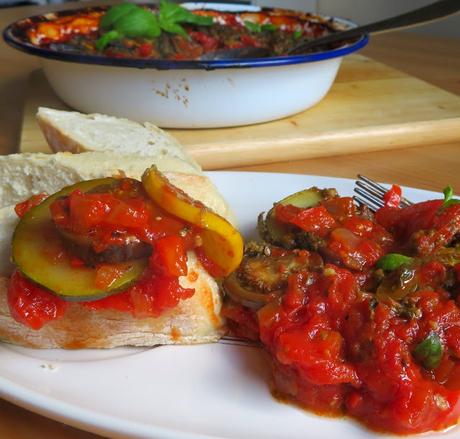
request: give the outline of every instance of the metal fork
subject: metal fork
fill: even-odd
[[[358,194],[353,197],[358,204],[367,206],[370,210],[375,211],[384,205],[383,195],[388,191],[388,189],[371,179],[362,175],[358,174],[358,178],[355,183],[354,193]],[[219,343],[229,345],[252,347],[262,347],[259,342],[248,340],[243,338],[230,335],[226,335],[219,340]],[[402,207],[408,207],[414,203],[402,197],[400,205]]]
[[[354,193],[358,194],[353,197],[358,204],[367,206],[370,210],[375,211],[384,206],[383,196],[388,190],[388,189],[371,179],[362,175],[358,174],[358,178],[355,183]],[[406,198],[402,198],[400,204],[401,208],[407,207],[414,204]]]
[[[225,335],[217,342],[221,344],[222,344],[238,346],[253,347],[261,347],[261,343],[256,341],[250,340],[235,336],[231,335]]]

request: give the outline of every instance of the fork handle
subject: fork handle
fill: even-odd
[[[404,28],[413,27],[443,18],[456,13],[460,10],[460,0],[440,0],[436,2],[421,8],[416,9],[397,16],[344,31],[331,34],[321,38],[307,41],[303,41],[290,50],[290,54],[297,54],[314,47],[344,40],[366,34],[374,34],[392,31]]]

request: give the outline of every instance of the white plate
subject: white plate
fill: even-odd
[[[216,344],[193,346],[177,346],[143,349],[88,350],[75,351],[26,349],[4,344],[0,348],[0,396],[25,408],[82,429],[112,437],[179,438],[321,438],[360,439],[376,436],[353,421],[320,417],[276,401],[269,392],[267,367],[258,349]],[[293,192],[314,185],[321,187],[336,187],[342,195],[352,195],[353,180],[285,174],[215,172],[208,173],[236,212],[245,236],[255,236],[255,225],[258,212],[269,209],[273,202]],[[432,192],[410,189],[405,189],[405,196],[415,201],[440,196]],[[445,438],[458,437],[460,431],[458,427],[441,436]]]

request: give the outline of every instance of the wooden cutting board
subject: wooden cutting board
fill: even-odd
[[[273,122],[243,127],[216,129],[169,130],[190,152],[205,169],[215,169],[318,157],[446,143],[460,139],[460,97],[382,64],[360,55],[353,55],[345,59],[332,89],[323,101],[307,111]],[[28,97],[25,107],[20,148],[22,152],[50,151],[34,119],[38,106],[48,106],[61,109],[67,108],[53,92],[41,71],[34,71],[30,78]]]

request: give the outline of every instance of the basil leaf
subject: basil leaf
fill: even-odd
[[[262,26],[256,23],[249,21],[244,21],[244,25],[252,32],[256,33],[260,33],[262,29]]]
[[[401,254],[393,253],[388,253],[379,259],[376,264],[376,267],[382,269],[386,271],[392,271],[396,269],[405,264],[410,264],[414,259]]]
[[[119,39],[122,37],[116,30],[111,30],[100,37],[96,42],[96,48],[100,51],[102,51],[110,42],[114,40]]]
[[[203,16],[191,13],[187,16],[185,20],[183,20],[184,22],[203,26],[211,26],[214,22],[213,18],[209,16]]]
[[[142,8],[137,7],[126,14],[122,16],[114,23],[114,29],[124,36],[132,38],[137,37],[155,38],[159,36],[161,32],[157,17],[151,12]]]
[[[189,37],[181,26],[177,27],[173,25],[179,23],[187,23],[201,25],[212,25],[213,21],[212,17],[199,16],[188,10],[174,3],[171,3],[165,0],[161,0],[160,5],[159,20],[161,28],[172,33],[178,33],[186,37]]]
[[[162,22],[160,21],[161,30],[162,29],[166,31],[166,32],[178,34],[188,39],[189,37],[187,33],[181,25],[177,23],[171,22]]]
[[[136,4],[129,3],[123,3],[121,4],[115,5],[109,8],[105,14],[100,21],[100,28],[104,30],[108,30],[113,27],[114,23],[124,15],[132,10],[137,8]]]
[[[264,31],[274,32],[278,29],[277,28],[275,25],[271,24],[265,24],[261,26],[261,30]]]
[[[296,30],[293,34],[294,39],[297,40],[302,36],[302,31],[300,30]]]
[[[266,24],[260,25],[260,24],[249,21],[244,21],[244,24],[250,31],[255,33],[259,33],[263,31],[273,32],[277,30],[276,26],[270,23],[271,24]]]
[[[443,189],[444,199],[444,201],[442,207],[448,207],[454,204],[456,204],[460,203],[460,200],[458,199],[454,199],[453,196],[453,190],[451,186],[447,186],[447,187]]]
[[[415,359],[420,363],[427,369],[434,369],[438,367],[440,363],[442,357],[443,351],[443,346],[439,337],[435,332],[431,332],[425,339],[416,346],[412,353]]]

